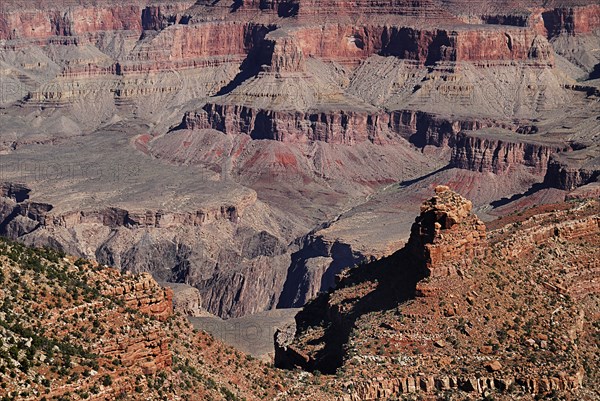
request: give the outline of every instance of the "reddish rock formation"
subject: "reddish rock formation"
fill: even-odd
[[[255,139],[271,139],[286,142],[324,141],[330,143],[348,144],[367,141],[380,143],[386,141],[381,135],[385,128],[385,120],[380,123],[379,116],[360,111],[355,111],[305,112],[258,110],[243,106],[207,104],[204,112],[196,113],[186,113],[181,128],[193,129],[212,128],[226,133],[237,134],[246,134]]]
[[[396,302],[403,302],[416,295],[424,295],[425,289],[421,290],[418,282],[424,278],[457,277],[459,270],[467,271],[473,259],[484,255],[487,246],[485,226],[475,215],[471,214],[472,203],[444,186],[437,186],[435,197],[423,204],[420,215],[413,225],[410,238],[405,247],[389,257],[376,262],[372,262],[373,266],[365,265],[346,270],[336,276],[336,290],[318,297],[309,303],[303,312],[296,317],[296,337],[292,338],[287,332],[292,328],[284,329],[277,338],[282,342],[276,344],[275,362],[280,366],[288,368],[298,366],[308,370],[335,371],[342,362],[344,341],[348,338],[357,318],[366,311],[390,307]],[[316,347],[303,343],[306,334],[302,331],[321,319],[331,321],[331,326],[319,333],[323,343]],[[356,303],[338,303],[352,289]],[[373,284],[380,280],[386,284],[380,287]]]
[[[539,142],[527,142],[526,138],[519,138],[511,137],[504,133],[498,133],[494,135],[492,130],[487,136],[485,132],[465,133],[458,134],[454,145],[450,165],[453,167],[482,172],[491,172],[497,174],[508,174],[518,166],[526,166],[532,174],[543,176],[546,172],[551,155],[562,150],[561,146]]]
[[[7,1],[0,10],[0,39],[12,40],[17,39],[48,39],[54,36],[78,36],[93,33],[112,31],[133,31],[139,34],[143,30],[156,30],[163,29],[170,25],[179,23],[184,15],[184,11],[188,9],[194,4],[194,0],[179,0],[168,2],[152,2],[144,0],[135,0],[126,5],[108,0],[93,2],[84,0],[68,3],[65,9],[60,4],[47,2],[23,5],[15,2]]]
[[[293,36],[273,37],[276,36],[272,34],[267,36],[264,45],[263,53],[270,54],[268,66],[264,66],[265,70],[269,72],[281,73],[300,72],[305,71],[305,65],[304,54],[298,39]]]
[[[151,375],[166,369],[172,365],[172,355],[169,349],[170,339],[166,337],[163,330],[158,328],[147,332],[141,337],[125,337],[119,341],[102,346],[102,354],[109,358],[117,357],[121,360],[124,367],[132,369],[140,369],[145,375]],[[103,295],[123,300],[125,306],[164,322],[173,315],[173,293],[171,289],[159,286],[149,273],[143,273],[130,282],[126,282],[120,285],[109,287],[103,291]]]
[[[422,263],[428,277],[449,276],[457,274],[457,268],[468,269],[470,263],[474,258],[483,256],[486,246],[485,226],[472,212],[472,203],[455,193],[445,186],[438,186],[435,190],[437,195],[421,205],[421,213],[411,228],[411,235],[407,246],[413,256]]]
[[[140,5],[105,4],[97,7],[80,5],[62,11],[56,7],[52,7],[48,10],[38,10],[34,8],[6,11],[0,14],[0,39],[46,39],[56,36],[67,36],[80,35],[102,31],[123,31],[128,30],[142,33],[141,9]]]
[[[423,64],[432,65],[437,62],[520,61],[530,60],[541,66],[553,64],[553,56],[547,40],[528,28],[486,27],[462,27],[458,30],[428,29],[390,25],[358,25],[327,24],[323,26],[312,26],[302,27],[292,32],[297,39],[304,56],[317,57],[350,65],[356,65],[362,60],[374,54],[389,55]]]
[[[555,37],[563,33],[572,35],[588,34],[600,29],[600,5],[593,4],[580,7],[571,7],[557,8],[543,12],[541,16],[543,20],[548,37]]]
[[[181,23],[183,18],[188,16],[184,12],[194,4],[193,0],[188,1],[171,2],[163,4],[153,4],[149,5],[143,9],[141,14],[142,24],[142,28],[145,30],[161,30],[171,25]]]
[[[545,176],[544,184],[556,188],[567,190],[573,190],[581,186],[598,181],[600,178],[600,158],[596,156],[595,150],[596,146],[591,147],[564,154],[556,154],[551,157],[548,166],[548,170]]]
[[[254,26],[236,22],[230,23],[209,23],[191,26],[178,26],[161,35],[160,39],[153,42],[153,46],[170,50],[166,57],[168,59],[185,59],[197,57],[230,56],[245,54],[249,51],[248,44],[246,39],[247,35],[252,36]],[[144,58],[152,60],[153,56],[149,54]],[[156,56],[161,55],[158,52]]]
[[[136,277],[134,282],[125,283],[121,285],[108,288],[103,293],[108,296],[115,296],[123,300],[126,306],[134,308],[159,320],[164,321],[173,315],[173,293],[172,289],[159,286],[149,273],[142,273]]]

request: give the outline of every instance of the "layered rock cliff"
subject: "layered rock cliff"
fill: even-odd
[[[580,7],[571,7],[557,8],[543,12],[542,17],[547,33],[548,37],[554,37],[564,33],[571,35],[588,34],[600,29],[600,6],[594,4]]]
[[[453,149],[450,165],[454,167],[483,172],[491,172],[497,174],[508,174],[518,166],[524,166],[533,174],[540,176],[545,176],[551,155],[564,150],[564,144],[562,147],[556,144],[539,142],[528,142],[526,138],[515,138],[507,137],[505,133],[489,131],[479,131],[472,134],[468,133],[462,133],[457,136]]]
[[[29,191],[28,186],[4,184],[2,188],[5,196],[0,198],[0,233],[10,238],[19,239],[29,244],[43,246],[49,245],[78,256],[94,258],[100,262],[138,273],[150,272],[160,280],[172,282],[186,282],[195,286],[199,292],[195,305],[179,306],[184,310],[207,310],[214,314],[226,317],[258,312],[273,307],[282,289],[290,256],[282,238],[253,226],[255,211],[246,215],[246,208],[257,208],[256,193],[249,193],[234,204],[217,205],[194,212],[155,210],[134,210],[112,207],[95,210],[61,211],[49,204],[33,202],[27,199]],[[225,250],[217,246],[213,239],[217,235],[231,238],[232,246]],[[236,269],[220,270],[219,265],[237,265]],[[243,218],[249,218],[249,225],[242,222]],[[268,223],[262,222],[263,227],[269,230]]]
[[[357,142],[381,142],[386,140],[382,138],[385,127],[381,127],[378,116],[369,115],[366,111],[356,111],[306,112],[259,110],[241,106],[235,106],[208,104],[202,113],[189,113],[184,117],[182,128],[190,129],[199,128],[210,128],[233,134],[248,134],[254,139],[270,139],[285,142],[300,143],[310,141],[322,141],[335,144],[343,144],[350,145]]]
[[[556,188],[567,190],[573,190],[578,187],[598,181],[600,178],[600,160],[596,155],[593,147],[575,151],[567,154],[561,154],[553,155],[549,162],[548,169],[544,180],[544,184]]]

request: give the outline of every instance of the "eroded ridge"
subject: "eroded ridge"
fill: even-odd
[[[599,204],[597,200],[580,201],[532,210],[528,215],[514,215],[495,222],[488,232],[470,211],[470,202],[444,187],[438,187],[434,198],[424,203],[407,246],[390,257],[346,271],[340,276],[337,288],[311,302],[296,316],[296,326],[281,331],[276,338],[276,363],[284,367],[298,366],[310,370],[334,371],[352,379],[343,384],[344,394],[339,400],[370,400],[416,393],[451,397],[466,393],[489,395],[503,399],[521,399],[552,394],[592,399],[598,372],[589,366],[597,356],[594,345],[594,322],[599,294],[597,282],[598,260]],[[338,334],[345,331],[343,344],[336,343],[329,330]],[[332,370],[332,359],[338,363]]]

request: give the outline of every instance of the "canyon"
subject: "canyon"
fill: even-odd
[[[309,300],[303,308],[274,311],[223,321],[198,309],[199,290],[184,284],[159,284],[148,272],[133,274],[47,248],[34,248],[0,238],[0,396],[26,400],[56,398],[104,400],[180,398],[194,400],[304,400],[308,397],[328,401],[365,401],[395,398],[444,400],[489,397],[500,400],[531,400],[557,397],[590,401],[597,398],[599,377],[597,322],[600,291],[598,245],[600,226],[599,199],[579,199],[537,206],[484,223],[474,214],[473,203],[445,186],[436,186],[430,198],[423,202],[412,225],[408,242],[389,256],[340,271],[335,277],[335,287]],[[275,356],[268,355],[269,345],[275,338]],[[251,354],[266,356],[266,361],[253,358]]]
[[[192,315],[240,318],[278,308],[299,307],[335,285],[335,276],[345,268],[393,255],[409,238],[414,217],[437,184],[445,184],[473,201],[473,208],[484,222],[538,205],[598,196],[599,75],[600,6],[590,1],[469,2],[465,1],[215,1],[109,1],[22,2],[5,0],[0,7],[0,234],[31,246],[46,246],[134,273],[148,272],[160,282],[172,283],[182,308]]]

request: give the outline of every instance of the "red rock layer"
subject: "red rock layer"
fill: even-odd
[[[232,62],[241,63],[253,49],[259,46],[271,28],[258,24],[232,21],[230,22],[213,22],[194,25],[178,25],[160,33],[152,40],[137,47],[126,60],[118,64],[117,73],[121,75],[150,71],[196,68],[219,65],[225,62]]]
[[[150,273],[142,273],[133,281],[127,282],[119,286],[111,287],[104,291],[104,295],[112,296],[116,296],[124,300],[125,304],[142,312],[163,321],[169,318],[173,313],[173,293],[172,289],[159,286]]]
[[[191,129],[213,128],[226,133],[247,134],[256,139],[271,139],[286,142],[324,141],[329,143],[348,144],[367,141],[376,142],[384,142],[383,134],[385,126],[385,119],[380,123],[379,116],[362,111],[301,112],[291,111],[278,111],[254,109],[246,106],[209,104],[205,108],[205,112],[187,112],[181,127]]]
[[[170,340],[162,329],[158,327],[147,332],[142,336],[124,338],[120,341],[108,343],[102,347],[102,355],[119,357],[124,367],[141,367],[143,374],[152,374],[165,369],[172,365],[172,355],[169,349]],[[103,295],[115,297],[124,301],[125,306],[155,318],[161,321],[165,321],[173,315],[173,291],[169,288],[161,288],[149,273],[143,273],[131,280],[126,280],[120,285],[108,287],[103,291]]]
[[[517,126],[489,119],[461,118],[449,119],[425,112],[412,110],[402,110],[390,112],[374,112],[354,110],[335,110],[320,112],[279,111],[256,109],[249,106],[209,103],[200,111],[192,111],[185,113],[180,128],[187,129],[203,129],[210,128],[231,134],[246,134],[259,139],[271,139],[286,142],[303,142],[315,140],[347,144],[369,141],[379,143],[393,141],[400,137],[410,140],[420,146],[454,146],[459,132],[495,127],[515,131]]]
[[[16,12],[4,12],[0,14],[0,39],[47,39],[53,36],[69,36],[101,31],[111,31],[130,30],[138,32],[142,30],[141,9],[140,5],[115,5],[103,7],[86,7],[78,6],[65,10],[37,10],[33,9]]]
[[[454,145],[450,164],[452,167],[481,172],[491,172],[497,174],[506,174],[513,170],[515,166],[522,165],[529,167],[533,174],[545,175],[551,154],[558,152],[562,149],[556,146],[507,140],[502,138],[484,137],[462,133],[458,135]]]
[[[572,35],[588,34],[600,29],[600,5],[596,4],[592,4],[584,7],[556,8],[542,13],[543,21],[548,37],[555,37],[562,33],[566,33]]]
[[[530,60],[541,65],[553,65],[553,58],[549,43],[530,28],[505,28],[474,26],[458,30],[438,29],[426,29],[389,25],[359,25],[327,24],[322,26],[309,26],[301,28],[294,33],[305,56],[312,56],[349,64],[356,64],[371,55],[378,53],[415,61],[421,64],[431,64],[441,61],[457,62],[462,61],[491,61]]]
[[[131,30],[139,33],[142,29],[155,30],[163,29],[168,26],[180,22],[185,15],[184,11],[194,5],[194,0],[180,0],[168,2],[155,2],[149,5],[147,0],[136,0],[123,4],[107,0],[93,1],[80,0],[63,4],[59,2],[29,2],[25,5],[9,1],[4,1],[0,10],[0,39],[47,39],[53,36],[72,36],[104,31],[114,31]]]

